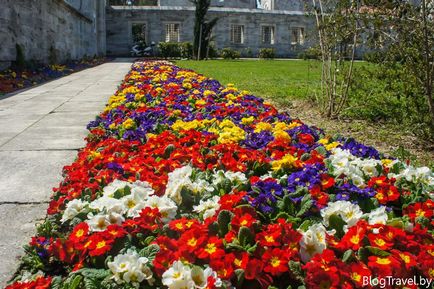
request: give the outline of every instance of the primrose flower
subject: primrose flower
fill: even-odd
[[[152,270],[149,267],[150,262],[147,258],[138,256],[138,253],[130,249],[124,254],[120,254],[116,256],[112,262],[108,262],[107,265],[111,271],[113,275],[112,279],[114,279],[118,284],[127,283],[131,283],[134,287],[138,288],[142,282],[146,280],[151,287],[154,281]]]
[[[81,213],[86,213],[88,210],[89,203],[85,201],[83,201],[79,199],[74,199],[67,203],[66,208],[62,216],[61,221],[63,223],[69,220],[71,220],[75,217]]]
[[[300,255],[303,262],[307,263],[314,255],[322,253],[326,249],[327,245],[326,240],[326,228],[321,224],[317,223],[309,227],[306,232],[299,232],[303,235],[300,241]]]
[[[170,289],[193,289],[196,283],[192,279],[191,272],[191,268],[185,265],[180,261],[175,261],[169,269],[163,273],[162,278],[162,284],[166,286]]]
[[[323,218],[323,222],[325,226],[329,226],[329,219],[332,215],[336,215],[341,217],[343,221],[345,221],[347,225],[344,228],[345,232],[349,226],[350,227],[356,224],[360,220],[363,215],[363,213],[358,205],[352,203],[348,201],[338,201],[334,202],[330,202],[327,207],[321,210],[321,215]]]
[[[214,216],[216,212],[220,207],[219,200],[220,202],[220,197],[218,196],[213,196],[213,197],[205,201],[201,199],[199,205],[193,207],[193,211],[203,215],[203,219]]]

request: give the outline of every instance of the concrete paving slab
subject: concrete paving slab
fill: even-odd
[[[24,253],[22,246],[30,241],[29,239],[23,240],[23,236],[30,236],[35,234],[35,223],[43,219],[47,208],[47,204],[24,205],[22,204],[2,204],[0,207],[0,231],[0,283],[0,288],[2,288],[6,285],[6,281],[11,277],[11,272],[15,271],[19,262],[19,259]]]
[[[119,60],[114,62],[105,64],[70,75],[13,95],[7,95],[0,99],[0,172],[0,232],[0,288],[2,288],[13,273],[18,264],[17,257],[23,253],[22,246],[29,242],[30,238],[34,233],[34,223],[44,217],[47,204],[40,204],[48,201],[51,194],[51,189],[59,184],[61,179],[62,167],[71,163],[77,155],[77,149],[85,145],[84,138],[87,134],[86,125],[89,121],[94,120],[96,114],[103,110],[109,96],[113,94],[131,66],[130,60]]]
[[[101,112],[101,101],[86,101],[86,102],[78,100],[71,99],[71,100],[65,103],[59,107],[55,109],[55,112],[91,112],[95,113],[95,115]],[[80,105],[77,105],[77,102],[80,102]]]
[[[56,127],[38,127],[28,129],[23,132],[5,144],[0,147],[0,151],[23,151],[30,150],[28,151],[41,150],[77,150],[85,145],[84,137],[86,136],[88,132],[85,126],[58,126]]]
[[[66,165],[73,162],[77,154],[77,151],[0,151],[0,172],[0,203],[4,202],[16,202],[20,203],[48,201],[51,194],[51,189],[59,184],[62,174],[62,168]]]

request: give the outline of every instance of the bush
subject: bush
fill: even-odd
[[[266,59],[274,59],[275,57],[275,49],[273,48],[261,48],[259,52],[259,58]]]
[[[318,48],[314,47],[311,47],[299,53],[298,56],[299,59],[307,60],[309,59],[313,59],[317,60],[320,59],[320,51]]]
[[[193,55],[193,47],[192,43],[188,42],[181,42],[183,43],[179,43],[180,53],[182,58],[186,58],[191,59]]]
[[[170,42],[159,42],[158,47],[160,52],[160,56],[164,58],[192,58],[193,52],[193,47],[191,43],[189,42],[172,43]]]
[[[223,48],[220,53],[223,58],[226,59],[236,59],[240,58],[241,55],[239,51],[229,48]]]

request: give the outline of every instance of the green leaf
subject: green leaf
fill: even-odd
[[[352,256],[353,252],[350,248],[349,250],[345,251],[343,255],[342,260],[343,262],[347,262]]]
[[[78,288],[80,284],[83,279],[83,276],[79,275],[76,275],[70,284],[71,285],[67,288],[70,289],[76,289]]]
[[[252,244],[254,240],[254,236],[250,229],[248,227],[242,226],[239,230],[238,235],[238,239],[240,243],[241,246],[245,247],[250,244]]]
[[[346,224],[346,222],[339,216],[335,214],[332,214],[329,218],[329,224],[331,228],[336,230],[336,233],[339,238],[343,238],[341,237],[344,236],[344,229],[343,229]]]
[[[244,270],[242,269],[237,269],[236,271],[235,269],[235,274],[237,282],[237,287],[241,287],[241,286],[244,281]]]
[[[375,247],[369,246],[364,247],[367,249],[368,249],[369,252],[376,256],[381,257],[386,257],[390,256],[391,253],[388,252]]]
[[[148,258],[149,262],[152,262],[155,258],[156,255],[160,250],[159,246],[155,244],[151,244],[140,251],[139,254],[141,257],[145,257]]]
[[[217,220],[219,228],[220,236],[223,236],[228,233],[229,229],[229,225],[232,219],[233,215],[234,214],[227,210],[221,210],[219,214]]]
[[[311,201],[311,196],[309,194],[304,196],[301,203],[301,207],[297,214],[296,213],[296,217],[299,217],[305,214],[311,207],[313,203],[312,199]]]

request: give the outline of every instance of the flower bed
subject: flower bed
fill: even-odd
[[[400,161],[384,157],[373,148],[365,146],[351,139],[326,137],[320,129],[308,126],[284,113],[280,113],[265,101],[231,85],[223,87],[217,81],[164,62],[137,62],[103,112],[87,126],[90,131],[85,148],[80,151],[75,162],[64,168],[64,179],[54,192],[46,221],[38,227],[38,232],[26,249],[21,268],[9,288],[61,288],[66,289],[89,288],[171,288],[374,288],[376,280],[389,276],[427,281],[434,278],[434,200],[434,175],[428,168],[415,168]],[[403,288],[395,284],[387,288]]]
[[[74,72],[95,66],[103,63],[106,59],[90,59],[88,60],[84,60],[72,62],[62,65],[52,65],[40,67],[36,69],[28,69],[22,70],[8,69],[0,72],[0,95],[16,91],[25,88],[37,85],[50,80],[65,76]]]

